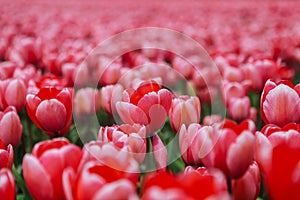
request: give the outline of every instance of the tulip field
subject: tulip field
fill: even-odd
[[[0,185],[0,200],[87,200],[91,199],[100,200],[205,200],[300,200],[300,3],[296,0],[281,1],[211,0],[168,0],[162,1],[104,0],[36,1],[18,0],[14,1],[0,0]]]

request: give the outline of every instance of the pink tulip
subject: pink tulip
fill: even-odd
[[[210,126],[208,125],[212,125],[214,124],[222,121],[222,116],[217,114],[212,114],[214,115],[208,115],[204,117],[203,121],[203,125]]]
[[[200,105],[200,101],[198,97],[179,96],[181,97],[177,98],[176,98],[172,100],[172,103],[171,108],[169,113],[171,126],[176,133],[184,123],[185,126],[188,126],[193,123],[199,123],[200,119],[200,109],[201,109]]]
[[[25,181],[29,191],[35,199],[63,199],[64,195],[62,183],[62,176],[64,169],[69,167],[75,171],[76,171],[82,155],[81,150],[78,146],[72,144],[66,139],[60,138],[56,138],[58,139],[49,140],[37,143],[33,148],[32,154],[26,154],[23,159],[23,172]],[[40,181],[42,177],[43,181]]]
[[[168,155],[167,150],[160,138],[156,133],[152,138],[152,148],[157,170],[166,170],[166,168],[168,164]]]
[[[299,192],[300,184],[300,167],[299,169],[300,161],[300,134],[298,131],[291,129],[292,130],[274,132],[267,137],[260,132],[257,132],[256,137],[256,159],[261,169],[264,180],[270,199],[278,200],[283,199],[287,199],[296,200],[300,198]]]
[[[18,66],[14,63],[9,61],[4,61],[6,62],[1,62],[0,65],[0,80],[4,80],[12,77],[15,70]]]
[[[223,101],[227,107],[229,103],[231,98],[242,98],[246,96],[247,95],[247,91],[245,87],[245,86],[240,83],[236,82],[226,82],[226,80],[223,86],[221,92]]]
[[[126,178],[135,184],[138,180],[139,174],[139,165],[130,152],[127,145],[122,148],[117,147],[112,143],[108,143],[100,141],[92,141],[84,146],[82,159],[80,164],[79,169],[83,168],[85,164],[91,161],[95,161],[100,162],[101,165],[105,166],[114,170],[122,172],[125,178]]]
[[[123,148],[124,146],[128,146],[129,148],[130,153],[131,151],[133,157],[141,164],[143,161],[145,157],[146,151],[146,127],[138,124],[128,125],[129,124],[124,124],[119,126],[117,125],[110,127],[100,127],[98,138],[99,141],[108,142],[112,142],[116,146],[120,148]]]
[[[0,82],[0,109],[4,110],[7,106],[15,106],[15,107],[19,112],[25,106],[26,92],[26,87],[23,81],[18,79],[7,79],[9,80],[1,81]]]
[[[10,143],[14,148],[18,144],[21,138],[22,134],[22,125],[20,121],[20,119],[14,106],[8,106],[2,113],[0,110],[0,138],[7,147]]]
[[[100,107],[99,98],[99,94],[98,90],[90,88],[86,87],[88,88],[82,88],[77,91],[74,98],[74,111],[77,117],[78,116],[90,114],[95,114],[99,111]]]
[[[170,108],[172,100],[172,93],[165,89],[161,89],[160,85],[153,81],[147,81],[149,82],[144,82],[135,90],[130,90],[124,91],[123,96],[123,101],[119,101],[116,105],[117,111],[121,119],[124,123],[131,124],[137,123],[145,125],[147,128],[147,132],[150,134],[157,130],[164,124],[165,120]]]
[[[16,187],[15,183],[14,178],[10,170],[5,168],[4,169],[0,169],[0,194],[1,198],[2,198],[6,200],[15,200],[16,198]]]
[[[240,178],[238,179],[232,180],[232,189],[233,199],[236,200],[253,200],[257,198],[259,194],[260,188],[260,171],[258,166],[256,162],[254,161],[249,167],[245,174]]]
[[[120,199],[124,199],[137,198],[136,193],[136,185],[129,180],[125,178],[126,173],[114,169],[100,163],[100,162],[91,161],[86,163],[80,173],[76,175],[74,171],[70,168],[65,170],[63,176],[63,185],[64,191],[66,198],[70,200],[83,199]]]
[[[260,107],[263,121],[267,124],[275,124],[281,127],[287,124],[292,122],[299,123],[300,121],[300,84],[295,86],[289,81],[285,81],[275,82],[271,80],[268,80],[265,85],[261,98]]]
[[[198,153],[201,152],[202,148],[203,147],[197,148],[200,144],[198,144],[198,146],[195,146],[196,142],[196,140],[200,141],[201,140],[199,137],[206,137],[206,131],[210,131],[211,127],[206,127],[202,129],[202,126],[199,124],[190,124],[187,129],[185,125],[184,124],[181,128],[179,132],[179,146],[182,158],[186,164],[200,164],[201,162],[200,157],[199,159]],[[207,155],[208,152],[203,153]],[[204,141],[204,138],[203,139],[202,141]],[[205,133],[202,132],[205,131]]]
[[[248,96],[244,96],[246,97],[238,98],[230,98],[228,105],[228,110],[229,116],[233,119],[237,121],[240,121],[246,119],[250,117],[250,100]]]
[[[115,106],[117,101],[120,101],[122,97],[119,95],[124,91],[122,86],[119,84],[115,84],[117,85],[109,85],[101,88],[100,93],[100,104],[104,111],[108,113],[108,114],[112,114],[116,112],[116,108]]]
[[[7,150],[6,150],[4,145],[1,140],[0,138],[0,169],[3,168],[13,169],[12,168],[12,167],[14,160],[14,153],[13,148],[10,144],[7,146]]]

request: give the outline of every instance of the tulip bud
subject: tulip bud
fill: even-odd
[[[5,168],[4,169],[0,169],[0,194],[1,198],[2,198],[6,200],[15,200],[16,198],[16,187],[15,183],[14,178],[10,170]]]
[[[22,125],[20,121],[20,119],[17,113],[15,108],[12,106],[10,106],[6,108],[4,112],[0,112],[0,138],[7,147],[10,143],[14,148],[18,144],[21,138],[22,132]]]
[[[182,96],[181,97],[173,99],[169,115],[170,116],[170,120],[171,126],[176,133],[184,123],[185,126],[188,126],[193,123],[199,123],[200,119],[200,109],[201,109],[200,105],[200,101],[198,97],[194,97]]]

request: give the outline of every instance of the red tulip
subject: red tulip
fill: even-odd
[[[172,100],[172,93],[165,89],[161,89],[160,85],[153,81],[147,81],[149,82],[144,82],[135,90],[128,90],[123,93],[123,101],[117,102],[116,106],[118,114],[123,122],[128,124],[132,124],[137,123],[142,124],[146,126],[149,134],[153,133],[157,130],[164,124],[165,120],[170,108]]]
[[[157,172],[146,176],[143,186],[142,199],[199,199],[199,200],[208,198],[217,199],[229,199],[229,196],[227,192],[226,180],[224,175],[221,172],[217,171],[203,169],[199,169],[195,170],[189,167],[186,171],[178,176],[172,175],[166,172]]]
[[[10,144],[15,147],[19,142],[21,138],[22,134],[22,125],[20,121],[20,119],[14,106],[8,106],[2,113],[0,110],[0,138],[7,147]]]
[[[99,141],[108,142],[113,142],[116,147],[123,148],[124,146],[128,146],[129,148],[130,153],[131,151],[133,157],[141,164],[143,161],[145,157],[146,151],[146,130],[145,126],[144,126],[137,124],[130,125],[126,124],[124,124],[119,126],[117,125],[110,127],[100,127],[98,138]]]
[[[283,127],[282,128],[274,124],[268,124],[264,126],[261,130],[262,133],[268,137],[269,136],[274,133],[279,132],[285,132],[289,130],[295,130],[299,132],[300,132],[300,124],[292,123],[290,123],[288,124]]]
[[[239,124],[229,120],[225,120],[223,124],[222,122],[218,127],[213,127],[204,132],[194,139],[194,145],[193,149],[198,150],[198,155],[200,158],[202,163],[207,167],[213,167],[221,169],[225,173],[228,178],[238,178],[242,176],[246,171],[251,163],[253,159],[254,153],[254,140],[255,124],[250,120],[243,121]]]
[[[37,126],[48,134],[49,136],[62,135],[66,134],[68,131],[71,123],[72,117],[72,90],[67,88],[59,89],[52,87],[45,88],[41,88],[38,93],[34,95],[29,93],[26,98],[26,107],[28,115],[35,124]]]
[[[260,189],[260,171],[258,166],[256,162],[254,161],[249,167],[245,174],[240,178],[238,179],[232,180],[232,189],[233,199],[236,200],[254,200],[258,197]]]
[[[1,140],[0,138],[0,169],[3,168],[13,169],[12,168],[12,167],[14,160],[14,153],[13,148],[10,144],[7,146],[7,150],[6,150],[4,145]]]
[[[63,199],[64,197],[62,182],[62,176],[64,169],[69,167],[76,171],[80,161],[82,155],[81,150],[77,145],[71,144],[68,140],[61,138],[56,138],[58,139],[49,140],[38,143],[33,147],[32,154],[26,154],[23,159],[23,172],[25,181],[29,191],[35,199]],[[42,177],[43,181],[40,181]]]
[[[200,101],[198,97],[179,96],[181,97],[173,99],[172,104],[169,115],[170,117],[170,122],[171,126],[176,133],[180,128],[183,123],[186,127],[193,123],[199,123],[200,119],[200,112],[201,108],[200,105]]]
[[[14,178],[10,170],[5,168],[4,169],[0,169],[0,194],[1,198],[2,198],[6,200],[15,200],[16,198],[16,187],[15,183]]]
[[[300,186],[300,161],[300,133],[295,130],[290,130],[284,131],[275,132],[271,134],[267,137],[260,132],[256,133],[256,159],[262,171],[263,177],[266,184],[267,191],[270,199],[279,200],[283,199],[296,200],[300,198],[299,190]]]
[[[7,106],[15,106],[15,108],[19,111],[23,108],[25,104],[25,100],[27,91],[26,92],[26,87],[23,81],[18,79],[7,79],[9,80],[1,81],[0,82],[0,109],[4,110]]]
[[[281,81],[277,83],[271,80],[268,80],[265,85],[261,98],[260,107],[263,121],[267,124],[275,124],[281,127],[287,124],[292,122],[299,123],[300,121],[300,84],[295,86],[289,81]]]

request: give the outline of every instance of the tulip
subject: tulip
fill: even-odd
[[[274,124],[268,124],[264,126],[261,130],[261,134],[262,133],[268,137],[269,136],[274,133],[282,131],[284,132],[290,130],[295,130],[299,132],[300,132],[300,124],[292,123],[290,123],[288,124],[283,127],[282,128]]]
[[[10,106],[3,111],[5,112],[0,112],[0,138],[7,147],[10,143],[14,148],[18,144],[21,138],[22,134],[22,125],[20,121],[20,119],[15,108],[16,107]]]
[[[0,80],[4,80],[12,77],[14,72],[17,67],[18,66],[14,63],[9,61],[4,61],[6,62],[1,62],[0,65]]]
[[[5,168],[4,169],[0,169],[0,194],[1,198],[2,198],[6,200],[15,200],[16,198],[16,187],[15,183],[14,178],[10,170]]]
[[[117,125],[110,127],[100,127],[98,138],[99,141],[108,142],[112,142],[116,146],[120,148],[123,148],[124,146],[128,146],[130,151],[132,155],[138,162],[140,164],[142,163],[145,157],[146,151],[146,130],[145,126],[144,126],[137,124],[132,125],[124,124],[119,126]]]
[[[160,138],[156,133],[152,138],[152,148],[157,170],[166,170],[168,159],[168,155],[167,150]]]
[[[246,96],[247,94],[247,90],[243,84],[236,82],[225,82],[223,86],[221,92],[223,101],[227,107],[229,103],[231,98],[242,98]]]
[[[249,167],[245,174],[240,178],[238,179],[232,180],[232,189],[233,199],[236,200],[250,200],[257,199],[260,189],[260,171],[258,166],[256,162],[254,161]]]
[[[7,79],[9,80],[1,81],[0,82],[0,109],[4,110],[6,107],[11,106],[15,106],[15,108],[19,111],[23,108],[25,104],[26,92],[26,87],[23,81],[18,79]]]
[[[299,190],[300,186],[300,170],[299,166],[300,154],[300,134],[298,131],[290,129],[292,130],[284,131],[274,132],[267,137],[263,134],[261,132],[257,132],[256,137],[256,160],[261,168],[264,181],[266,185],[267,192],[270,198],[275,200],[284,199],[296,200],[300,198]]]
[[[32,154],[26,154],[23,159],[23,173],[26,184],[31,195],[36,199],[64,199],[64,194],[62,184],[62,176],[64,169],[69,167],[75,171],[77,170],[81,157],[82,153],[80,148],[76,145],[72,144],[66,139],[60,138],[56,138],[58,139],[49,140],[37,143],[33,148]],[[41,182],[41,176],[44,179]]]
[[[116,106],[115,108],[116,102],[121,100],[121,96],[120,95],[123,91],[123,87],[119,84],[115,84],[117,85],[109,85],[101,88],[100,93],[100,104],[104,111],[108,113],[108,114],[112,114],[116,112]]]
[[[289,81],[285,81],[275,82],[271,80],[268,80],[265,85],[263,91],[261,98],[260,107],[261,114],[263,121],[267,124],[275,124],[281,127],[287,124],[292,122],[299,123],[300,121],[300,84],[295,86]]]
[[[229,199],[229,196],[227,192],[226,180],[222,172],[210,170],[203,169],[199,169],[195,170],[190,168],[177,176],[172,175],[167,172],[157,172],[149,175],[145,178],[142,189],[142,199],[193,199],[205,199],[210,198]]]
[[[131,124],[137,123],[145,125],[147,129],[148,134],[154,133],[157,130],[164,124],[165,120],[170,108],[172,100],[172,93],[165,89],[161,89],[160,85],[153,81],[147,81],[149,82],[144,82],[135,90],[131,90],[124,91],[123,96],[123,101],[117,102],[116,107],[118,113],[121,119],[124,123]]]
[[[69,168],[64,171],[63,178],[63,185],[64,191],[66,198],[70,200],[77,199],[106,199],[108,200],[112,198],[115,199],[137,199],[136,190],[136,186],[130,181],[124,177],[124,173],[104,165],[98,162],[90,162],[86,163],[84,167],[77,176],[73,170]]]
[[[182,96],[181,97],[173,99],[169,114],[171,126],[176,133],[184,123],[185,126],[188,126],[193,123],[198,123],[200,120],[200,109],[201,109],[200,105],[200,101],[198,97],[194,97]]]
[[[243,121],[239,124],[229,120],[225,120],[224,122],[217,126],[209,128],[201,134],[198,134],[198,137],[194,139],[193,149],[197,151],[198,149],[198,155],[205,167],[213,167],[221,169],[228,178],[239,178],[245,173],[252,161],[254,156],[254,145],[255,139],[254,135],[255,131],[255,124],[250,120]]]
[[[0,138],[0,169],[3,168],[13,169],[12,168],[12,167],[14,160],[14,153],[13,148],[10,144],[7,146],[7,150],[6,150],[4,145],[1,140]]]
[[[228,106],[228,110],[229,116],[233,119],[237,121],[240,121],[246,119],[250,117],[250,100],[248,96],[244,96],[246,97],[238,98],[230,98],[230,100]]]
[[[90,88],[80,88],[76,93],[74,99],[74,111],[76,115],[77,116],[91,114],[95,114],[99,111],[100,107],[99,98],[99,94],[98,90]]]
[[[95,161],[100,162],[101,165],[117,172],[122,172],[122,178],[126,178],[135,184],[138,180],[139,172],[139,165],[137,161],[133,157],[128,148],[128,146],[124,146],[123,148],[116,147],[113,143],[109,143],[98,141],[92,141],[84,146],[83,151],[83,157],[80,164],[79,169],[83,168],[85,164],[91,161]]]
[[[36,84],[38,88],[47,87],[54,87],[61,88],[65,87],[67,83],[66,84],[66,80],[57,76],[53,75],[43,75],[37,82],[37,84]]]
[[[212,124],[218,123],[222,121],[222,116],[217,114],[212,114],[214,115],[208,115],[204,117],[203,121],[203,125],[209,126],[210,125],[214,125]]]
[[[198,155],[200,149],[196,148],[195,150],[195,145],[194,145],[197,137],[199,137],[206,136],[206,135],[202,133],[204,129],[210,129],[207,127],[201,130],[201,128],[202,128],[200,124],[191,124],[187,129],[185,125],[184,124],[181,128],[179,132],[179,146],[182,158],[186,164],[199,164],[201,163],[200,159]],[[201,139],[199,139],[196,140],[200,140]],[[206,154],[208,153],[207,151]]]
[[[41,88],[37,94],[28,94],[26,98],[26,107],[28,115],[37,127],[46,132],[49,136],[62,135],[66,134],[68,131],[71,123],[72,117],[72,90],[67,88],[59,89],[52,87],[48,87],[46,88]]]

